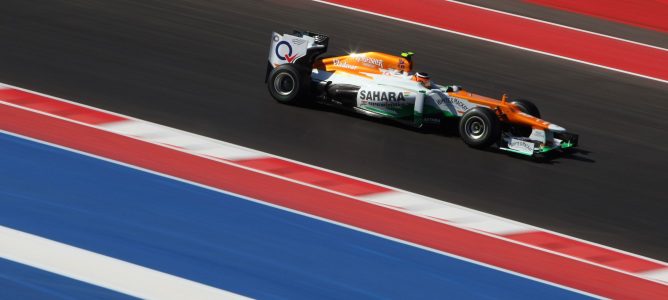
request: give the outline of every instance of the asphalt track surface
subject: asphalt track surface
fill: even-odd
[[[379,182],[644,255],[668,261],[666,174],[668,167],[668,109],[666,84],[529,52],[306,1],[90,1],[4,1],[0,25],[0,82],[16,85],[294,159]],[[324,32],[331,36],[330,53],[339,54],[352,50],[397,52],[404,49],[416,52],[416,70],[430,72],[435,82],[459,84],[482,95],[499,96],[503,93],[535,100],[545,118],[580,134],[583,153],[539,163],[492,151],[476,151],[465,146],[457,136],[447,132],[422,132],[330,111],[280,105],[271,99],[263,82],[270,31],[289,31],[295,28]]]

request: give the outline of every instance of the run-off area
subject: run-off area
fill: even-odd
[[[568,290],[405,244],[231,195],[5,133],[0,133],[0,225],[242,295],[255,298],[479,298],[563,298],[584,296]],[[117,298],[122,294],[0,258],[0,298]],[[47,256],[50,249],[42,249]]]

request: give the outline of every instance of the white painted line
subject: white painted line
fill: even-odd
[[[248,151],[237,147],[233,147],[228,145],[218,145],[217,147],[208,149],[202,149],[197,151],[198,154],[203,155],[215,157],[219,159],[232,160],[240,160],[262,158],[268,157],[260,153]]]
[[[114,133],[137,138],[155,143],[164,144],[180,147],[184,149],[201,155],[205,155],[228,160],[236,160],[266,157],[263,153],[257,151],[232,144],[184,132],[178,131],[172,128],[144,121],[128,118],[127,120],[97,125],[101,128]]]
[[[664,83],[668,83],[668,80],[666,80],[649,76],[620,69],[610,67],[585,61],[572,58],[551,53],[524,47],[478,36],[447,29],[399,18],[386,15],[343,5],[328,2],[325,0],[312,0],[312,1],[328,5],[376,16],[402,22],[423,27],[454,34],[468,37],[489,42],[514,48],[541,54],[588,65],[597,67],[643,78],[658,81]]]
[[[193,137],[185,135],[159,135],[143,138],[146,140],[155,143],[171,145],[189,150],[206,148],[207,147],[206,143]],[[171,133],[169,132],[160,132],[163,133]]]
[[[182,178],[158,172],[104,157],[70,148],[44,141],[36,139],[0,129],[1,133],[68,151],[133,169],[181,182],[209,190],[218,192],[229,195],[263,205],[325,222],[392,241],[442,255],[454,258],[471,263],[499,271],[535,281],[592,297],[594,298],[603,299],[602,297],[597,295],[527,275],[471,259],[435,249],[425,246],[378,233],[314,215],[260,200],[246,196],[195,182]],[[0,244],[0,251],[2,250],[2,244]],[[184,299],[196,299],[192,297]],[[508,240],[510,243],[515,241]],[[2,251],[0,255],[2,258]],[[532,247],[540,250],[539,248]],[[628,275],[635,276],[633,274]],[[602,266],[604,268],[609,268]]]
[[[496,219],[485,218],[477,217],[479,218],[460,220],[453,221],[465,227],[481,231],[503,236],[507,235],[531,232],[535,232],[531,228],[510,222],[506,222]]]
[[[511,16],[519,18],[524,19],[559,27],[586,33],[603,37],[620,41],[634,44],[668,52],[668,49],[657,46],[642,43],[634,41],[612,36],[581,29],[551,22],[533,18],[506,12],[485,7],[467,3],[454,0],[444,0],[444,1],[458,4],[484,10],[491,11],[497,13]]]
[[[123,135],[137,137],[149,136],[160,130],[157,125],[146,122],[137,122],[133,120],[129,119],[125,120],[102,124],[98,125],[100,127],[107,130]]]
[[[453,205],[449,203],[422,196],[400,192],[393,191],[359,197],[362,200],[374,203],[382,204],[387,206],[400,208],[417,215],[425,216],[434,219],[456,226],[462,227],[499,235],[505,235],[536,231],[532,227],[521,223],[499,218],[491,218],[477,211],[467,209]]]
[[[640,273],[644,276],[663,282],[664,284],[668,284],[668,268],[663,268],[659,269]]]
[[[148,299],[249,299],[240,295],[144,267],[103,255],[9,228],[4,226],[0,226],[0,257],[23,264],[102,287],[136,297]]]
[[[398,193],[393,190],[392,191],[360,196],[356,197],[365,201],[378,203],[386,205],[400,208],[407,209],[417,203],[421,203],[425,202],[425,198],[418,195],[413,195],[401,193]]]

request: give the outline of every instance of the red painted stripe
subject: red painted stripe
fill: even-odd
[[[668,286],[571,259],[430,220],[283,180],[142,141],[5,105],[0,105],[0,129],[46,141],[141,167],[265,201],[278,205],[439,250],[606,297],[617,298],[643,298],[647,299],[668,298]]]
[[[347,6],[454,31],[566,57],[664,80],[668,80],[668,52],[653,48],[539,22],[455,3],[439,0],[406,1],[402,0],[328,0],[328,2]],[[424,43],[442,43],[447,41],[428,41]]]
[[[89,124],[97,124],[108,123],[117,121],[126,120],[126,118],[91,109],[78,105],[73,104],[28,92],[23,91],[11,88],[0,88],[0,100],[16,104],[33,109],[64,117]]]
[[[644,259],[596,246],[546,232],[529,232],[503,236],[507,238],[572,256],[594,262],[624,271],[635,273],[643,272],[661,268],[665,266]]]
[[[631,25],[653,30],[668,32],[668,1],[637,0],[631,1],[590,0],[584,1],[562,0],[524,0],[527,2],[591,16]]]
[[[264,171],[302,182],[311,184],[331,190],[353,196],[360,196],[390,191],[389,189],[376,185],[328,172],[276,158],[267,157],[265,158],[259,158],[234,161],[239,164],[258,170]]]

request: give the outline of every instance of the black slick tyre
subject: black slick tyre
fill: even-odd
[[[475,148],[485,148],[491,146],[499,140],[501,134],[500,123],[494,111],[485,107],[476,107],[467,111],[462,117],[459,122],[459,131],[461,139],[469,146]]]
[[[539,118],[541,117],[540,112],[536,105],[532,102],[528,100],[522,99],[517,99],[510,102],[511,103],[517,105],[520,109],[521,111],[534,117]]]
[[[267,82],[268,89],[273,98],[280,103],[291,104],[297,104],[304,103],[308,97],[309,85],[309,79],[305,72],[301,70],[296,66],[292,64],[285,64],[274,68],[270,73]]]

